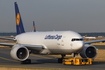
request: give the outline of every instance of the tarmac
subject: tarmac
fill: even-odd
[[[10,51],[11,49],[7,47],[0,47],[0,67],[14,67],[18,68],[16,67],[21,68],[51,68],[64,69],[79,70],[94,70],[92,69],[99,70],[105,70],[105,61],[100,61],[102,62],[99,61],[95,62],[94,61],[92,65],[83,65],[79,66],[69,65],[65,65],[58,63],[57,64],[57,60],[58,58],[53,56],[47,55],[38,55],[34,54],[36,55],[32,54],[30,55],[29,59],[33,60],[32,61],[32,63],[30,64],[20,64],[20,62],[15,60],[11,58],[10,53]],[[99,49],[105,49],[105,46],[95,46]]]

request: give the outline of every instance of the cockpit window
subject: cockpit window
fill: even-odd
[[[78,39],[80,38],[73,38],[72,41],[83,41],[83,39],[82,38]]]

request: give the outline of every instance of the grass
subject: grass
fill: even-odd
[[[105,50],[103,49],[99,50],[98,49],[98,53],[96,59],[95,57],[95,61],[105,61]]]

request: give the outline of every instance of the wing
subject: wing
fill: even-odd
[[[24,44],[20,44],[23,45],[29,49],[30,50],[34,50],[39,51],[44,49],[46,48],[42,45],[32,45]]]
[[[9,46],[10,48],[14,45],[16,44],[8,43],[0,43],[0,45],[5,46]]]
[[[0,39],[9,40],[14,40],[16,39],[12,38],[0,37]]]
[[[34,50],[39,51],[45,49],[45,47],[41,45],[32,45],[24,44],[20,44],[18,45],[22,45],[26,47],[30,50]],[[14,47],[12,46],[17,45],[19,44],[7,43],[0,43],[0,45],[5,46]]]
[[[105,42],[105,39],[101,39],[103,40],[97,40],[85,42],[85,44],[89,44],[99,42]]]

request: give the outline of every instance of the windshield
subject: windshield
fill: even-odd
[[[74,38],[70,41],[83,41],[83,38]]]

